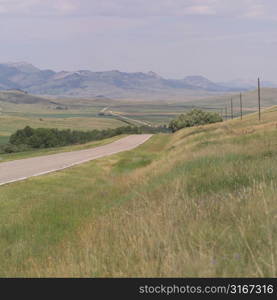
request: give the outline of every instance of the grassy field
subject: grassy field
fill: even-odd
[[[113,118],[105,117],[99,117],[97,113],[107,105],[106,101],[100,102],[95,102],[83,99],[81,102],[77,99],[67,99],[52,100],[24,94],[20,93],[5,92],[1,91],[0,94],[0,144],[7,142],[9,136],[18,129],[21,129],[28,125],[32,127],[67,129],[86,130],[101,129],[114,128],[127,125],[125,123]],[[57,107],[62,107],[67,109],[57,109]],[[8,101],[16,101],[19,103],[10,102]],[[33,103],[24,103],[29,101]],[[6,100],[7,94],[9,96]]]
[[[0,136],[0,145],[3,144],[4,144],[8,143],[9,137],[10,136]]]
[[[64,116],[63,118],[55,116],[46,118],[25,116],[0,115],[0,143],[3,143],[7,141],[8,137],[18,129],[21,129],[28,125],[34,128],[50,128],[67,129],[86,130],[101,129],[114,128],[122,126],[126,126],[126,124],[116,119],[110,118],[98,118],[94,117]]]
[[[225,106],[229,107],[228,108],[228,117],[230,117],[231,111],[231,106],[230,102],[231,98],[233,99],[234,115],[239,116],[240,114],[240,96],[238,92],[233,94],[218,96],[208,97],[204,99],[199,99],[199,101],[191,101],[186,104],[194,104],[212,109],[217,108],[219,112],[222,107],[224,115],[225,113]],[[243,113],[245,114],[257,111],[258,103],[258,91],[256,90],[244,92],[242,94]],[[277,105],[277,88],[261,88],[261,105],[264,109],[272,106]]]
[[[49,99],[20,93],[10,92],[0,92],[0,144],[1,142],[1,136],[7,136],[16,130],[25,126],[30,125],[34,127],[44,127],[73,128],[84,130],[95,128],[112,128],[125,125],[127,124],[111,116],[99,116],[99,112],[105,108],[114,112],[122,114],[129,118],[137,120],[149,122],[154,125],[162,125],[167,124],[178,115],[194,108],[198,108],[210,111],[222,113],[225,118],[225,106],[228,106],[227,118],[230,118],[230,99],[233,98],[234,115],[239,116],[239,93],[234,94],[222,95],[217,94],[204,98],[180,98],[178,101],[173,99],[163,100],[148,100],[124,99],[120,100],[104,99],[73,99],[68,98],[60,99]],[[244,114],[251,113],[257,111],[257,91],[243,92],[243,106]],[[266,108],[277,104],[276,94],[277,89],[269,88],[263,88],[261,93],[262,97],[262,107]]]
[[[257,122],[257,115],[248,115],[243,121],[235,120],[222,123],[181,130],[173,135],[162,134],[156,135],[137,149],[94,161],[55,173],[0,187],[0,276],[68,277],[117,276],[211,277],[215,276],[222,277],[276,277],[277,246],[276,242],[277,222],[276,182],[277,176],[277,133],[277,108],[273,107],[262,114],[262,122]]]
[[[192,99],[184,97],[185,98],[163,100],[149,101],[138,101],[134,100],[126,101],[114,101],[109,104],[109,106],[112,111],[121,113],[131,118],[139,120],[151,122],[153,124],[164,124],[169,122],[178,115],[194,108],[198,108],[215,112],[222,113],[224,118],[231,119],[231,113],[230,100],[233,99],[233,108],[234,116],[240,116],[240,100],[239,93],[230,93],[223,95],[217,94],[206,97],[201,97]],[[248,114],[257,111],[258,101],[258,95],[257,90],[244,92],[242,93],[243,109],[243,114]],[[263,108],[270,107],[277,104],[277,88],[261,88],[261,104]],[[225,108],[227,105],[227,114],[225,117]]]

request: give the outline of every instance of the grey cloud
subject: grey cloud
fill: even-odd
[[[166,77],[180,77],[191,74],[202,74],[214,79],[256,76],[262,69],[268,77],[275,79],[276,30],[271,21],[277,16],[277,0],[111,0],[0,0],[0,37],[2,42],[1,46],[0,61],[9,61],[24,60],[29,61],[43,68],[64,69],[89,69],[96,70],[119,69],[123,71],[147,71],[151,69]]]
[[[277,10],[275,0],[173,0],[96,0],[0,0],[0,14],[22,14],[31,15],[35,14],[44,15],[73,15],[106,16],[133,17],[175,16],[198,15],[211,15],[252,18],[274,18]]]

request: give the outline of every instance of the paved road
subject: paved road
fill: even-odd
[[[37,176],[63,169],[102,157],[121,152],[133,149],[147,141],[152,136],[149,134],[143,134],[141,135],[131,135],[106,145],[90,149],[77,151],[67,152],[37,157],[18,160],[0,163],[0,185],[22,180],[26,179],[30,177]]]
[[[126,120],[131,122],[140,123],[138,124],[143,125],[151,127],[152,125],[148,122],[142,121],[127,117],[123,115],[118,113],[114,113],[114,112],[110,110],[111,111],[108,111],[109,114],[116,117],[120,119]]]

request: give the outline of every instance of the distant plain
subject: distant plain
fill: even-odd
[[[198,108],[221,113],[224,118],[231,118],[231,110],[230,105],[231,97],[233,100],[233,110],[234,116],[240,115],[239,100],[239,93],[221,95],[219,94],[211,96],[207,94],[206,97],[191,99],[182,98],[177,99],[159,100],[123,99],[114,99],[104,98],[100,99],[64,98],[46,98],[39,96],[30,95],[17,91],[10,91],[8,92],[0,91],[0,144],[6,143],[10,135],[18,129],[20,129],[28,125],[35,128],[41,127],[45,128],[47,127],[65,129],[87,130],[112,128],[129,125],[111,115],[99,115],[100,111],[106,108],[119,114],[124,115],[131,119],[146,121],[154,125],[163,125],[167,124],[178,115],[187,111],[193,108]],[[257,111],[257,91],[250,91],[242,93],[243,105],[243,114],[251,113]],[[262,107],[266,108],[277,104],[277,89],[273,88],[264,88],[262,91]]]

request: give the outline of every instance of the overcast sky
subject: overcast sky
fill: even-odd
[[[276,67],[277,61],[277,0],[272,0],[0,0],[0,37],[1,45],[0,62],[17,61],[28,61],[41,68],[48,68],[59,70],[89,69],[93,71],[110,70],[114,69],[131,72],[152,70],[167,78],[181,78],[187,75],[203,75],[217,81],[236,78],[255,78],[259,76],[267,80],[277,81]]]

